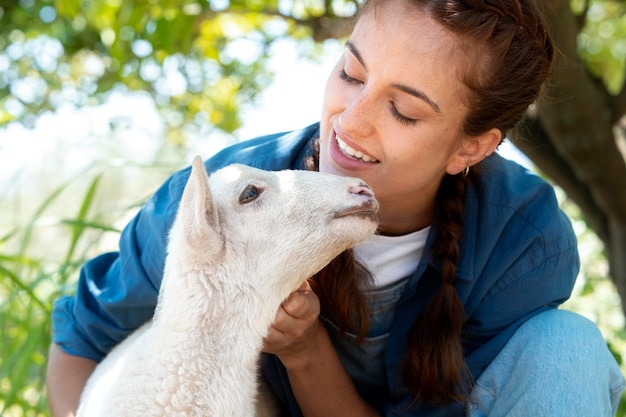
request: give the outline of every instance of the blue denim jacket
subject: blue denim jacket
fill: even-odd
[[[478,377],[522,323],[540,312],[556,307],[570,296],[579,267],[576,238],[569,220],[560,210],[552,187],[538,176],[495,154],[481,162],[483,182],[468,189],[464,205],[464,221],[456,288],[465,308],[466,318],[463,340],[467,364],[474,377]],[[189,174],[187,169],[174,174],[154,195],[124,230],[121,236],[119,252],[103,254],[87,262],[81,270],[76,296],[57,299],[53,312],[53,340],[69,353],[99,361],[116,344],[153,315],[164,267],[167,233],[173,221],[181,194]],[[432,228],[422,261],[408,282],[397,305],[386,348],[387,389],[375,398],[366,398],[385,416],[451,416],[464,414],[462,405],[456,404],[446,407],[433,407],[415,402],[402,383],[401,368],[407,332],[441,282],[438,261],[428,251],[436,231]],[[209,173],[234,161],[269,170],[304,169],[304,158],[312,153],[311,142],[318,134],[319,125],[315,124],[299,131],[271,135],[239,143],[218,153],[204,163]],[[285,370],[275,357],[265,354],[262,363],[264,373],[291,416],[301,415],[290,389]]]

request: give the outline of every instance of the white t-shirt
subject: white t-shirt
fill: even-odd
[[[355,259],[363,265],[372,275],[374,288],[382,288],[400,281],[414,272],[422,256],[430,226],[418,231],[399,236],[374,235],[364,242],[353,248]]]

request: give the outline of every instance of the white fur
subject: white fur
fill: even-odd
[[[95,370],[83,393],[78,417],[190,416],[237,417],[254,415],[258,356],[265,336],[281,303],[288,295],[345,249],[367,239],[375,230],[378,205],[370,190],[359,179],[302,171],[267,172],[241,165],[232,165],[216,172],[208,178],[201,160],[197,156],[181,200],[177,216],[171,230],[163,281],[154,318],[116,347]],[[261,195],[246,204],[239,199],[243,195],[254,195],[253,189],[259,190]]]

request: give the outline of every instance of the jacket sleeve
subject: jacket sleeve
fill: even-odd
[[[119,244],[119,252],[102,254],[88,261],[81,270],[75,296],[64,296],[56,301],[53,310],[53,341],[61,346],[68,353],[98,361],[102,359],[119,341],[152,317],[156,303],[164,266],[167,237],[175,216],[179,200],[189,174],[188,169],[173,175],[153,196],[122,232]]]

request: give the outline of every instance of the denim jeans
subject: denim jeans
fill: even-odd
[[[473,403],[467,412],[468,417],[541,417],[545,416],[566,417],[614,417],[625,383],[619,367],[608,349],[602,336],[595,324],[580,315],[564,310],[550,310],[534,317],[521,327],[478,379],[472,393]]]

